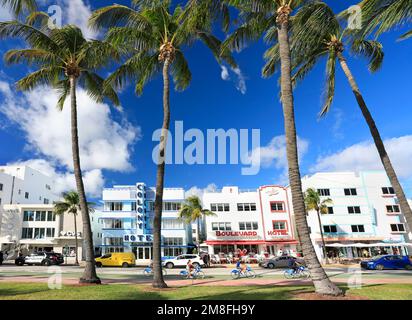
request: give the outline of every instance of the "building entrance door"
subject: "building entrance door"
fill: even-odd
[[[147,247],[133,247],[132,251],[133,251],[136,257],[136,259],[143,260],[150,260],[152,259],[153,251],[152,247],[151,247],[145,246]]]

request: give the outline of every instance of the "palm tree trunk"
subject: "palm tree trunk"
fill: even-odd
[[[317,210],[317,214],[320,231],[322,244],[322,247],[324,258],[327,264],[327,259],[326,244],[325,243],[323,230],[321,220],[320,212],[321,211]]]
[[[358,86],[347,64],[346,60],[341,52],[338,52],[338,58],[341,66],[348,80],[359,106],[369,128],[382,163],[391,184],[394,189],[397,198],[399,202],[400,208],[406,220],[409,231],[412,231],[412,211],[409,205],[402,187],[399,181],[386,150],[380,134],[373,118],[365,102]]]
[[[78,136],[77,113],[76,88],[76,78],[71,75],[70,80],[71,113],[71,124],[72,146],[72,151],[74,172],[77,189],[79,195],[80,205],[83,223],[83,235],[85,247],[86,263],[83,274],[79,281],[81,283],[91,283],[100,284],[101,282],[96,273],[94,256],[93,251],[94,253],[92,234],[88,207],[85,193],[80,164],[79,145]]]
[[[78,256],[78,245],[77,228],[77,219],[76,214],[73,214],[74,218],[74,222],[75,236],[75,264],[78,265],[79,265]]]
[[[159,157],[157,167],[155,206],[155,211],[153,225],[153,268],[154,276],[152,286],[155,288],[166,288],[167,286],[163,278],[161,262],[161,231],[162,209],[163,199],[164,177],[165,171],[166,149],[170,118],[170,93],[169,74],[170,58],[166,58],[163,67],[163,79],[164,83],[163,92],[163,107],[164,115],[159,147]]]
[[[299,168],[296,131],[294,112],[294,106],[291,77],[291,55],[288,35],[289,21],[289,16],[278,24],[278,38],[280,54],[281,68],[281,96],[283,108],[288,166],[289,178],[292,196],[292,203],[296,221],[296,225],[305,261],[311,274],[311,277],[317,293],[331,295],[341,295],[342,291],[330,280],[319,262],[309,234],[309,229],[306,218],[306,212]]]

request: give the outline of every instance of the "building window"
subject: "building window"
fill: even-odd
[[[360,214],[361,212],[361,210],[359,206],[348,206],[347,209],[348,209],[348,213],[351,214]]]
[[[389,225],[391,226],[391,231],[394,232],[404,233],[405,231],[405,227],[403,223],[399,223],[401,224],[393,224]]]
[[[212,224],[212,230],[215,231],[230,231],[232,230],[230,222],[215,222],[213,223]]]
[[[243,231],[244,230],[258,230],[258,223],[256,222],[239,222],[239,230]]]
[[[0,200],[0,206],[2,202],[2,201],[1,197]]]
[[[136,211],[137,207],[137,203],[136,202],[132,202],[131,205],[131,211]]]
[[[36,221],[46,221],[46,211],[36,211],[35,220]]]
[[[29,192],[25,192],[25,199],[29,199]]]
[[[23,221],[34,221],[35,216],[35,212],[33,211],[24,211],[23,216]]]
[[[382,187],[382,193],[385,195],[394,195],[395,193],[394,188],[392,187]]]
[[[352,232],[357,233],[361,233],[365,232],[364,225],[351,225],[351,228]]]
[[[399,205],[386,205],[387,214],[388,213],[400,213],[400,209]]]
[[[323,231],[326,233],[337,233],[337,226],[335,225],[326,225],[324,226],[323,227]]]
[[[47,214],[47,221],[54,221],[56,220],[56,216],[54,212],[50,211],[48,211]]]
[[[122,211],[123,209],[123,203],[121,202],[107,202],[106,204],[106,208],[110,211]]]
[[[43,200],[44,205],[45,204],[49,204],[49,199],[45,198]]]
[[[229,203],[212,203],[211,206],[211,211],[216,211],[221,212],[225,211],[226,212],[230,211],[230,208]]]
[[[287,230],[286,221],[273,221],[273,230]]]
[[[184,229],[183,222],[177,219],[162,219],[162,224],[161,228],[164,229],[172,229],[176,230],[181,229],[179,230]]]
[[[34,228],[34,238],[37,239],[44,239],[45,237],[45,228]]]
[[[3,185],[4,184],[0,183],[0,191],[3,191]]]
[[[32,239],[33,237],[33,228],[22,228],[22,239]]]
[[[51,190],[51,189],[50,185],[46,184],[45,186],[47,190]]]
[[[317,191],[320,196],[330,196],[330,189],[318,189]]]
[[[47,228],[46,231],[46,238],[53,238],[55,235],[55,228]]]
[[[284,202],[270,202],[271,213],[272,212],[284,212],[285,210],[284,206]]]
[[[333,207],[327,207],[327,214],[334,214],[334,210]]]
[[[147,201],[147,204],[146,205],[149,212],[153,212],[154,210],[154,202],[152,201]]]
[[[123,221],[120,219],[104,219],[104,224],[103,228],[108,229],[123,229]]]
[[[163,244],[167,246],[182,246],[183,244],[183,238],[177,237],[167,237],[163,238]]]
[[[163,210],[166,211],[176,211],[180,210],[181,206],[181,203],[175,202],[163,202]]]
[[[357,195],[357,191],[356,188],[345,188],[344,191],[345,196],[355,196]]]
[[[238,203],[237,206],[237,210],[240,211],[256,211],[256,203]]]
[[[114,246],[123,246],[123,238],[121,237],[108,237],[110,238],[105,238],[105,245]]]

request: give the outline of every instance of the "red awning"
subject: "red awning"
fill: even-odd
[[[255,240],[224,240],[220,241],[218,240],[214,240],[212,241],[206,241],[206,244],[211,245],[257,245],[262,244],[267,245],[288,244],[295,244],[299,243],[295,240],[290,241],[280,241],[282,240],[276,241]]]

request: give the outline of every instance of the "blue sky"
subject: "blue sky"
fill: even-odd
[[[166,186],[190,188],[194,186],[204,188],[211,184],[221,187],[225,185],[237,185],[243,188],[255,188],[260,185],[285,182],[285,161],[282,155],[283,118],[278,97],[277,75],[269,80],[261,78],[260,73],[263,62],[262,55],[266,47],[263,43],[253,43],[236,56],[241,72],[240,78],[233,70],[229,70],[230,79],[222,80],[222,70],[202,44],[196,44],[185,51],[193,76],[192,83],[185,92],[171,92],[172,129],[175,121],[184,121],[184,129],[197,128],[206,133],[206,129],[261,129],[261,146],[265,152],[264,164],[258,175],[248,176],[241,175],[241,165],[169,165],[166,169]],[[156,169],[151,156],[156,143],[152,141],[152,133],[162,124],[162,79],[158,77],[146,87],[143,96],[135,97],[132,85],[121,92],[122,108],[121,113],[107,105],[96,106],[85,97],[79,101],[79,109],[84,109],[84,119],[79,121],[89,141],[85,142],[86,153],[84,169],[89,175],[90,194],[96,198],[102,186],[108,187],[114,184],[132,184],[140,180],[154,186]],[[298,135],[302,141],[301,167],[302,175],[309,174],[317,170],[372,170],[381,168],[367,127],[341,69],[337,66],[336,96],[331,112],[326,118],[319,120],[317,116],[321,105],[325,63],[321,61],[313,71],[295,90],[295,104]],[[59,146],[70,151],[70,145],[65,146],[68,136],[64,121],[69,122],[69,118],[60,116],[49,106],[53,104],[53,94],[50,89],[41,89],[34,93],[24,95],[13,90],[12,83],[27,72],[27,68],[20,66],[6,66],[0,61],[0,164],[27,161],[40,169],[52,171],[64,188],[71,185],[70,154],[59,150]],[[395,41],[404,29],[399,29],[382,36],[385,53],[384,67],[376,74],[369,74],[364,60],[353,57],[347,52],[348,61],[374,117],[408,195],[412,196],[412,168],[409,163],[412,155],[411,103],[412,99],[410,75],[412,70],[410,59],[412,51],[412,41]],[[58,0],[63,9],[64,21],[83,23],[88,12],[96,8],[97,2]],[[1,55],[9,48],[24,46],[21,42],[8,40],[0,42]],[[344,5],[337,1],[328,1],[337,12],[343,9]],[[108,5],[113,1],[99,1],[99,5]],[[357,1],[345,1],[346,5],[353,4]],[[41,120],[46,115],[47,124]],[[129,1],[115,1],[122,4]]]

